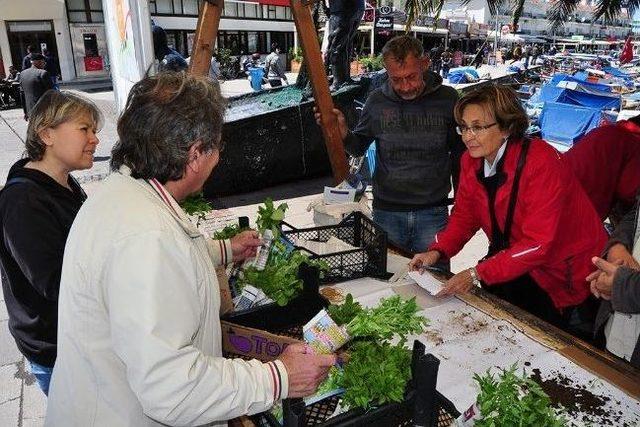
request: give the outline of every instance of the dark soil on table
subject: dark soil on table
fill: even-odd
[[[593,417],[597,418],[597,425],[610,426],[616,426],[620,425],[622,411],[609,412],[605,405],[612,399],[610,397],[597,395],[588,390],[584,385],[577,384],[570,378],[560,373],[555,373],[551,378],[543,379],[540,370],[536,368],[532,372],[532,379],[539,384],[551,400],[552,404],[555,408],[563,407],[571,417],[585,423],[592,423],[596,421]]]

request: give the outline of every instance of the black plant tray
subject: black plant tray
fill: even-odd
[[[328,301],[319,294],[319,268],[302,263],[299,268],[298,276],[303,282],[303,289],[301,294],[284,306],[280,306],[275,303],[268,304],[240,311],[231,312],[221,316],[223,320],[239,325],[275,333],[279,331],[302,326],[310,320],[322,309],[329,305]]]
[[[388,278],[387,271],[387,235],[385,231],[365,215],[360,212],[353,212],[343,219],[340,223],[335,225],[298,229],[283,221],[283,234],[288,237],[293,237],[310,241],[327,242],[331,237],[335,237],[355,247],[356,249],[321,255],[304,248],[296,248],[309,255],[311,259],[324,261],[329,265],[329,271],[324,273],[321,283],[334,283],[366,277]]]
[[[378,427],[420,426],[431,427],[443,427],[451,425],[460,414],[452,403],[435,390],[439,360],[430,354],[425,354],[425,346],[421,343],[415,340],[413,349],[412,368],[412,379],[407,385],[404,402],[388,404],[366,411],[359,409],[351,410],[331,418],[330,417],[337,407],[340,396],[333,396],[306,406],[301,399],[285,399],[283,403],[284,424],[280,424],[271,413],[267,412],[251,417],[257,426],[280,427],[305,427],[309,426],[326,427],[353,427],[357,426]]]

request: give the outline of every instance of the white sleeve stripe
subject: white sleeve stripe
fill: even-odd
[[[538,245],[538,246],[530,248],[512,255],[512,258],[516,258],[537,250],[541,248],[541,245]]]

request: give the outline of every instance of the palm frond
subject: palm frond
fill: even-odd
[[[500,8],[505,2],[505,0],[487,0],[487,6],[491,15],[495,17],[498,13]],[[465,0],[464,4],[462,5],[469,3],[470,0]]]
[[[518,29],[518,24],[523,12],[525,0],[516,0],[515,3],[513,13],[512,23],[514,27],[514,28]]]
[[[410,31],[417,18],[422,15],[433,16],[437,20],[441,12],[446,0],[406,0],[404,9],[407,16],[405,27],[405,31]]]
[[[619,0],[598,0],[594,14],[594,21],[603,16],[606,22],[610,22],[621,15],[623,8],[626,8],[629,16],[633,16],[633,14],[640,4],[640,1],[636,0],[627,1]]]
[[[552,31],[554,31],[562,27],[569,17],[575,10],[580,0],[557,0],[549,10],[548,14],[548,18],[550,22],[550,27]]]

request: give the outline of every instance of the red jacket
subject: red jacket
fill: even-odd
[[[562,164],[559,153],[552,147],[540,139],[534,139],[531,143],[521,178],[511,232],[510,247],[479,263],[476,269],[481,280],[490,285],[507,282],[527,273],[547,292],[558,309],[579,304],[589,296],[589,286],[585,279],[588,274],[595,269],[591,263],[591,257],[601,253],[607,240],[604,228],[589,200],[571,171]],[[438,250],[449,258],[458,253],[480,227],[488,237],[492,236],[487,191],[477,177],[477,172],[483,165],[484,159],[474,159],[466,152],[462,156],[460,179],[454,207],[446,228],[435,236],[435,241],[429,249]],[[514,174],[521,149],[520,141],[510,142],[504,154],[504,171],[507,175],[506,181],[497,190],[495,206],[496,217],[500,227],[504,227],[509,197],[513,183]]]
[[[630,121],[621,121],[614,124],[596,128],[587,134],[567,152],[563,156],[563,162],[571,168],[593,204],[602,221],[609,215],[611,210],[617,202],[622,202],[623,211],[633,208],[636,194],[640,186],[640,127]]]

